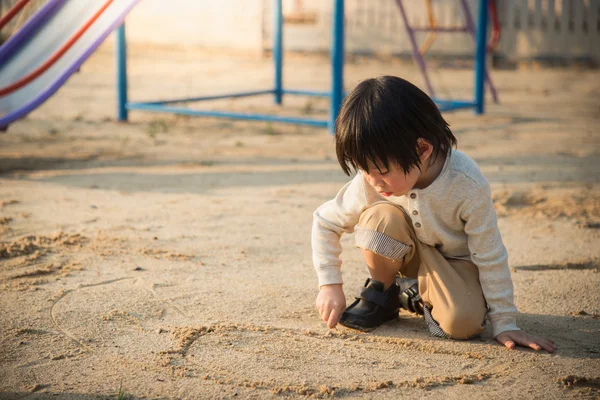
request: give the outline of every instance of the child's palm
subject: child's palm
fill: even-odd
[[[497,341],[510,349],[514,349],[516,345],[518,345],[531,348],[538,351],[543,349],[551,353],[558,349],[554,342],[555,341],[532,335],[520,330],[514,330],[512,331],[506,331],[499,334],[496,338]]]

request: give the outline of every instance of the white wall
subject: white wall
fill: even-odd
[[[127,19],[128,40],[133,42],[204,46],[206,47],[260,51],[271,48],[273,19],[272,12],[273,0],[142,0]],[[511,59],[524,59],[543,56],[568,58],[587,57],[600,62],[600,0],[496,0],[502,31],[497,53]],[[346,0],[346,51],[351,52],[380,52],[398,54],[410,54],[411,46],[395,0]],[[327,52],[331,42],[331,17],[333,0],[283,0],[284,14],[287,20],[284,26],[284,48],[288,50]],[[472,56],[474,47],[473,40],[469,35],[440,33],[427,54]],[[436,18],[439,26],[456,26],[465,23],[459,0],[432,0]],[[412,26],[428,24],[424,0],[403,0]],[[476,18],[478,0],[468,0],[473,18]],[[305,20],[298,21],[298,14],[311,16]],[[5,7],[16,0],[0,0]],[[425,33],[416,35],[419,42],[424,41]]]
[[[240,49],[253,49],[260,50],[262,46],[262,0],[144,0],[131,12],[126,21],[128,40],[133,42],[188,45],[197,45],[211,47],[222,47]]]
[[[206,46],[204,47],[262,51],[272,46],[272,0],[142,0],[127,19],[128,37],[131,42]],[[600,62],[600,0],[496,0],[503,35],[496,53],[508,58],[525,59],[535,57],[590,58]],[[411,49],[405,28],[394,0],[346,0],[346,51],[351,52],[383,52],[398,54],[410,54]],[[331,43],[331,16],[333,0],[283,0],[284,14],[287,18],[284,28],[284,45],[286,50],[313,51],[328,51]],[[474,47],[472,38],[463,34],[439,34],[428,54],[435,55],[445,54],[471,56]],[[458,0],[431,0],[438,25],[461,25],[464,20]],[[412,25],[427,25],[427,16],[424,0],[402,0]],[[2,33],[7,34],[24,22],[46,0],[32,0],[20,14]],[[5,12],[18,0],[0,0],[1,12]],[[477,13],[478,0],[468,0],[474,19]],[[416,38],[421,42],[425,39],[425,33],[419,33]],[[312,17],[298,21],[298,13]]]

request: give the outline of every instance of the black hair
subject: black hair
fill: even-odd
[[[369,173],[369,163],[374,164],[379,170],[383,166],[387,171],[390,161],[396,161],[407,174],[414,166],[420,168],[420,159],[417,140],[421,138],[432,144],[434,158],[441,154],[447,155],[456,144],[456,140],[438,108],[428,95],[406,80],[393,76],[383,76],[362,81],[347,97],[343,103],[335,125],[335,134],[336,150],[338,161],[344,172],[349,176],[353,170],[361,169]]]

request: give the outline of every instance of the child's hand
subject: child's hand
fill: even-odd
[[[550,353],[554,352],[557,348],[554,341],[532,335],[520,330],[515,330],[511,331],[506,331],[497,335],[496,340],[510,349],[514,349],[517,344],[525,347],[529,347],[537,351],[543,349]]]
[[[332,285],[326,285],[322,286],[316,300],[316,307],[319,312],[321,319],[327,323],[329,329],[333,329],[336,325],[341,315],[346,307],[346,302],[344,293],[341,284],[336,284]]]

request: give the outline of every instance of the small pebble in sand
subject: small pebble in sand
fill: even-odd
[[[137,265],[134,269],[134,271],[142,271],[143,269],[142,267],[138,266]]]
[[[48,388],[52,385],[48,384],[35,384],[29,391],[33,393],[34,392],[47,388]]]

